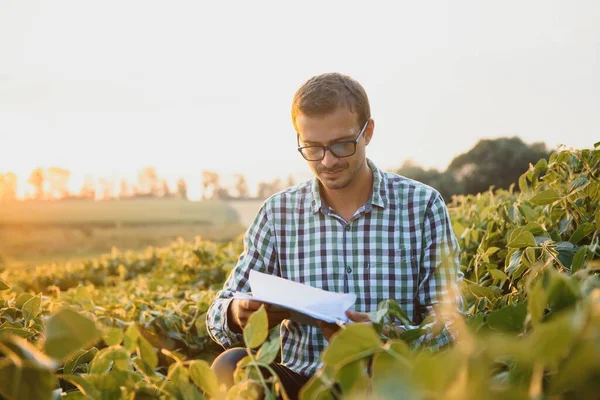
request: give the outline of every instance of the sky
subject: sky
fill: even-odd
[[[25,180],[33,168],[55,165],[72,170],[72,186],[82,184],[84,176],[134,179],[141,168],[151,166],[171,182],[182,176],[188,181],[192,197],[200,196],[201,170],[219,171],[227,184],[236,172],[245,173],[252,189],[258,181],[293,175],[298,179],[310,178],[310,170],[298,153],[290,113],[292,97],[305,80],[316,74],[335,71],[350,75],[363,85],[370,99],[376,133],[366,153],[382,169],[393,170],[409,159],[426,167],[444,169],[455,156],[467,151],[481,139],[517,135],[528,143],[544,141],[551,150],[562,144],[574,148],[591,147],[600,137],[600,1],[564,1],[309,1],[295,2],[273,1],[52,1],[0,0],[0,172],[12,171],[18,174],[20,194],[30,191]]]

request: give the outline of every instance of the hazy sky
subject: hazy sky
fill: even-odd
[[[295,149],[295,136],[290,118],[291,98],[298,87],[312,75],[333,70],[349,74],[363,84],[369,96],[377,130],[366,154],[385,170],[397,167],[408,158],[428,167],[445,168],[454,156],[469,149],[481,138],[518,135],[528,142],[545,141],[551,149],[561,143],[572,147],[589,147],[600,138],[600,1],[368,1],[238,1],[51,1],[0,1],[0,172],[15,171],[23,178],[36,166],[58,165],[73,170],[75,183],[85,175],[133,177],[142,166],[155,165],[159,174],[173,180],[180,175],[188,179],[193,195],[198,193],[201,169],[213,169],[226,175],[238,171],[247,174],[251,183],[292,173],[308,175],[309,170]]]

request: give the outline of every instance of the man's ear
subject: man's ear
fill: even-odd
[[[373,136],[375,123],[373,119],[370,119],[368,124],[365,130],[364,137],[365,135],[365,145],[368,145],[370,142]]]

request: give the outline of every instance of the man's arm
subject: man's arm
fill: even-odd
[[[447,208],[441,196],[436,192],[426,210],[423,225],[423,238],[420,268],[420,278],[418,292],[419,307],[417,311],[423,319],[430,315],[435,315],[434,306],[439,305],[450,305],[458,311],[462,311],[463,305],[460,290],[460,283],[463,278],[463,274],[460,270],[459,245],[453,231]],[[437,348],[442,348],[456,339],[448,328],[447,322],[438,334],[430,332],[418,339],[414,345],[427,345]]]
[[[222,289],[217,294],[207,313],[207,326],[210,337],[216,342],[225,348],[233,347],[242,343],[241,329],[230,319],[232,315],[230,308],[233,292],[246,292],[250,291],[248,279],[250,270],[273,274],[277,273],[278,267],[277,254],[275,250],[275,239],[272,224],[268,217],[266,205],[263,205],[244,236],[244,249],[236,265],[229,275]]]

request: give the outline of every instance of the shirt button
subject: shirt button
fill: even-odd
[[[349,275],[352,271],[351,267],[347,267],[346,270],[346,271]]]
[[[350,231],[351,229],[351,225],[347,224],[345,228],[347,230],[345,231]]]

